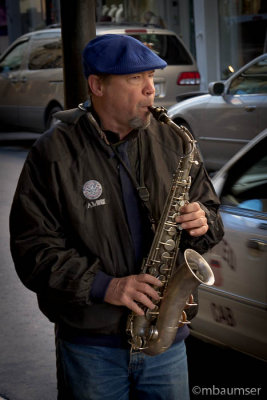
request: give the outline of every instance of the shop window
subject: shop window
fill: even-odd
[[[221,75],[222,79],[227,78],[233,70],[235,71],[256,57],[266,52],[267,34],[267,4],[266,0],[255,0],[251,1],[243,0],[218,0],[219,16],[220,48]]]

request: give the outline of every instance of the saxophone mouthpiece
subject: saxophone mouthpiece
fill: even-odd
[[[151,112],[155,119],[159,121],[160,122],[165,123],[169,123],[167,122],[171,119],[167,116],[167,111],[164,107],[160,106],[157,107],[153,106],[149,106],[148,108],[150,112]]]

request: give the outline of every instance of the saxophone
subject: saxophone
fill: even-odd
[[[141,273],[148,273],[158,278],[162,283],[161,288],[156,288],[161,299],[157,302],[154,301],[155,307],[153,311],[142,305],[144,315],[140,316],[131,311],[128,318],[126,331],[130,337],[129,342],[133,351],[141,351],[149,355],[156,355],[162,353],[172,345],[179,327],[189,323],[184,309],[196,305],[193,301],[191,293],[201,284],[214,285],[214,275],[209,265],[201,255],[192,249],[186,249],[184,256],[184,263],[177,268],[176,266],[182,231],[175,221],[181,207],[189,202],[189,191],[191,183],[190,171],[193,164],[199,164],[194,158],[196,149],[196,142],[191,134],[185,127],[176,125],[167,115],[164,107],[150,107],[150,112],[159,122],[169,124],[184,141],[185,154],[179,160],[161,217],[155,233],[154,239],[148,257],[143,262]]]

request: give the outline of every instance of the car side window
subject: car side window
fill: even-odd
[[[3,73],[12,71],[16,71],[20,68],[23,61],[26,49],[28,45],[28,41],[24,41],[16,45],[16,47],[12,48],[10,52],[4,57],[0,63],[0,73]]]
[[[229,177],[224,188],[221,200],[222,204],[229,205],[235,207],[262,212],[267,212],[267,137],[259,143],[237,163],[229,173]]]
[[[33,40],[29,56],[28,67],[31,70],[35,70],[57,68],[62,68],[63,64],[62,57],[62,50],[61,39],[57,38],[56,39],[42,40]]]
[[[236,78],[232,81],[227,93],[234,95],[235,94],[267,94],[267,57],[262,59],[245,70]]]

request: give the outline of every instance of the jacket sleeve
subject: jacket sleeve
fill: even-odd
[[[41,158],[39,153],[33,148],[24,164],[14,197],[10,215],[10,238],[11,252],[17,273],[24,285],[56,306],[74,303],[83,305],[91,304],[90,291],[95,277],[102,269],[98,258],[75,245],[75,239],[66,231],[60,211],[60,188],[57,184],[57,176],[56,169],[52,162],[48,162],[45,157]]]
[[[182,251],[189,247],[191,247],[201,254],[205,253],[222,239],[224,234],[223,223],[219,211],[220,202],[216,194],[211,181],[201,160],[200,156],[198,156],[199,166],[193,166],[191,170],[192,183],[189,195],[190,199],[190,202],[198,202],[203,210],[205,211],[206,216],[209,227],[209,229],[205,235],[196,238],[192,237],[185,231],[183,231],[183,238],[181,247]]]

